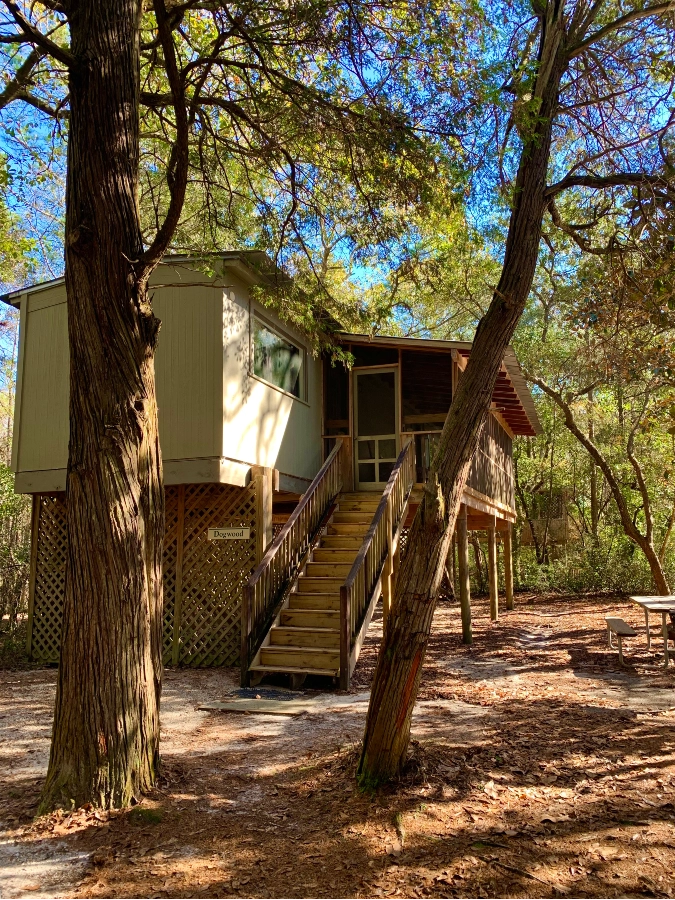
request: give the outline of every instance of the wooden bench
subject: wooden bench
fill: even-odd
[[[628,637],[637,636],[637,632],[622,619],[619,617],[606,617],[608,640],[608,645],[611,649],[615,649],[612,643],[612,634],[616,635],[617,639],[619,660],[621,665],[623,665],[622,643],[622,637]]]

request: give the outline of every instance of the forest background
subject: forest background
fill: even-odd
[[[675,583],[675,557],[671,548],[675,519],[675,300],[673,289],[672,191],[641,185],[617,187],[591,202],[581,186],[547,217],[535,284],[513,343],[533,391],[545,433],[536,438],[516,438],[514,450],[518,519],[514,536],[516,588],[534,591],[614,591],[652,593],[655,584],[641,542],[652,544],[669,585]],[[174,248],[201,243],[205,250],[257,247],[278,255],[306,293],[312,293],[315,273],[307,260],[321,258],[321,298],[339,314],[355,316],[361,331],[469,340],[489,304],[499,274],[509,207],[509,171],[503,171],[505,141],[517,123],[503,121],[494,130],[507,135],[502,143],[487,138],[488,126],[475,132],[483,137],[464,158],[464,171],[452,170],[438,188],[445,200],[432,215],[405,209],[406,228],[400,229],[401,209],[394,210],[387,240],[382,244],[368,221],[350,221],[346,208],[325,218],[309,255],[300,234],[284,235],[279,208],[244,200],[246,186],[239,185],[227,220],[216,234],[208,231],[198,204],[190,204]],[[62,274],[67,118],[47,108],[51,98],[43,96],[36,102],[0,104],[0,292]],[[18,316],[4,306],[0,326],[0,609],[4,654],[20,654],[27,597],[30,501],[14,494],[10,469],[12,418],[18,338]],[[651,68],[656,86],[650,98],[654,129],[662,133],[674,77],[672,61],[656,47],[642,64]],[[146,141],[143,211],[151,227],[156,207],[152,186],[153,155],[160,152],[150,136]],[[475,535],[471,586],[476,593],[486,589],[484,551]],[[664,179],[672,179],[673,140],[667,129],[658,142]],[[2,51],[3,74],[9,76],[17,65],[10,51]],[[264,191],[264,179],[248,188]],[[477,57],[476,66],[494,63]]]

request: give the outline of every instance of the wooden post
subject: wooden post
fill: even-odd
[[[490,606],[490,617],[492,621],[498,621],[498,571],[497,554],[496,531],[494,523],[487,531],[488,539],[488,571]]]
[[[504,569],[505,583],[506,605],[507,610],[514,610],[514,604],[513,570],[512,547],[512,524],[509,522],[504,533]]]
[[[272,507],[273,501],[274,469],[266,467],[253,466],[251,472],[255,487],[255,510],[256,520],[255,524],[256,544],[256,565],[260,563],[265,553],[267,546],[271,543],[273,534],[273,526]]]
[[[176,551],[176,572],[172,653],[172,663],[175,667],[179,662],[181,621],[182,615],[182,592],[183,570],[184,540],[185,485],[178,485],[178,492],[177,542]]]
[[[472,632],[470,598],[469,548],[466,505],[461,510],[458,518],[457,527],[459,586],[460,605],[462,624],[462,642],[466,644],[472,644]]]

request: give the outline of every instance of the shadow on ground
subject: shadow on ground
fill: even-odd
[[[427,897],[672,896],[675,879],[675,681],[636,638],[629,646],[625,671],[604,645],[604,617],[611,608],[630,621],[633,609],[617,598],[541,599],[490,624],[484,602],[475,603],[473,647],[461,646],[457,608],[439,606],[413,726],[415,742],[409,771],[398,784],[371,797],[359,793],[353,780],[381,624],[376,620],[356,672],[350,706],[294,717],[207,713],[196,709],[204,701],[222,699],[235,685],[235,674],[226,670],[167,672],[163,705],[164,769],[158,790],[137,809],[109,815],[86,811],[31,820],[46,764],[54,672],[5,672],[0,717],[3,780],[0,813],[5,830],[0,847],[0,896],[144,897],[331,897],[410,896]]]

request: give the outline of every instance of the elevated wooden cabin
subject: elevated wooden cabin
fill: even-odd
[[[313,356],[303,335],[259,302],[251,287],[266,284],[269,270],[263,254],[234,252],[221,254],[207,267],[185,258],[169,258],[153,275],[154,308],[162,323],[156,362],[160,436],[163,456],[167,515],[164,562],[164,663],[202,666],[240,664],[244,684],[269,672],[329,675],[347,685],[376,602],[382,597],[386,611],[407,525],[411,522],[440,429],[471,350],[471,343],[341,334],[339,339],[355,360],[352,369]],[[65,285],[61,279],[6,295],[3,300],[20,309],[20,344],[12,462],[16,491],[33,495],[29,651],[35,660],[58,660],[66,549],[65,498],[68,443],[68,353]],[[467,527],[508,534],[515,512],[512,460],[513,436],[538,433],[539,422],[514,353],[507,351],[493,397],[493,408],[464,493],[461,519]]]

